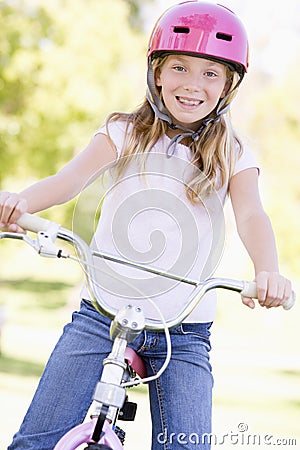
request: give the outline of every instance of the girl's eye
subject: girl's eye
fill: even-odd
[[[176,71],[180,72],[184,72],[185,70],[186,69],[182,66],[173,66],[173,69]]]
[[[211,71],[207,71],[206,74],[207,76],[212,78],[217,77],[217,74],[216,73]]]

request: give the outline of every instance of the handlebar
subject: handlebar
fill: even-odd
[[[41,256],[70,258],[70,255],[63,250],[58,248],[54,243],[57,238],[74,245],[80,261],[83,265],[88,291],[97,310],[104,315],[112,319],[116,316],[118,310],[107,303],[104,299],[97,296],[95,284],[95,272],[94,263],[92,257],[97,256],[123,264],[129,265],[139,269],[154,273],[164,277],[171,278],[195,286],[193,290],[182,309],[175,318],[166,320],[166,324],[168,328],[174,327],[181,323],[193,310],[198,304],[206,292],[216,288],[220,288],[235,291],[246,297],[257,298],[256,282],[251,282],[225,278],[210,278],[202,282],[191,280],[187,278],[181,278],[175,275],[165,272],[159,271],[147,266],[133,263],[127,260],[93,252],[85,241],[80,237],[71,231],[60,226],[59,224],[31,214],[26,213],[21,216],[17,222],[19,226],[25,230],[37,233],[37,240],[33,240],[24,234],[5,232],[0,233],[0,239],[5,238],[19,239],[23,240],[32,246]],[[157,319],[145,318],[145,328],[154,331],[159,331],[163,329],[161,322]],[[291,297],[283,304],[283,309],[288,310],[294,305],[295,299],[295,293],[293,292]]]

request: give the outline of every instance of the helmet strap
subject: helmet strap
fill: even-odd
[[[164,105],[162,101],[156,93],[156,87],[153,68],[149,62],[149,66],[147,74],[147,80],[148,88],[146,93],[146,97],[155,115],[160,119],[168,123],[168,125],[172,125],[172,119],[168,111]]]

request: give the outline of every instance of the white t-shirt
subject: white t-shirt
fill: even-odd
[[[146,160],[142,154],[131,158],[130,164],[120,178],[115,182],[113,176],[109,176],[108,189],[102,206],[100,219],[91,244],[93,249],[137,263],[143,264],[192,280],[203,280],[213,275],[222,255],[225,238],[225,228],[223,208],[227,195],[227,186],[223,186],[219,191],[202,200],[202,204],[193,205],[186,196],[186,185],[193,175],[201,176],[200,171],[190,164],[192,157],[190,150],[187,146],[177,143],[172,156],[168,157],[166,152],[170,139],[164,135],[147,155]],[[159,307],[166,319],[171,319],[175,317],[194,290],[193,286],[95,257],[95,263],[100,270],[97,280],[98,295],[105,298],[106,302],[118,308],[128,303],[141,305],[146,317],[157,318],[157,313],[146,297],[151,298]],[[185,321],[192,322],[209,322],[214,320],[216,309],[216,291],[209,291]],[[123,121],[109,123],[109,133],[116,147],[119,159],[121,159],[126,125]],[[249,168],[258,167],[256,159],[250,149],[246,147],[236,164],[234,174]],[[106,134],[106,128],[102,127],[96,133]],[[82,294],[83,298],[88,298],[87,291],[84,287]]]

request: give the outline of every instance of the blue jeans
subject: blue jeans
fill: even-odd
[[[87,301],[82,301],[80,311],[74,313],[72,322],[64,327],[64,331],[47,364],[32,402],[21,426],[7,450],[51,450],[62,436],[71,428],[83,421],[90,406],[95,386],[101,375],[103,360],[111,350],[111,341],[109,337],[110,320],[102,316]],[[202,444],[202,434],[211,432],[211,404],[213,380],[209,360],[209,330],[211,323],[206,324],[202,323],[194,324],[187,323],[171,330],[172,350],[172,358],[168,367],[159,379],[150,383],[149,387],[152,422],[152,450],[209,449],[209,444]],[[164,333],[145,331],[130,345],[145,359],[148,375],[156,373],[164,362],[166,346]]]

